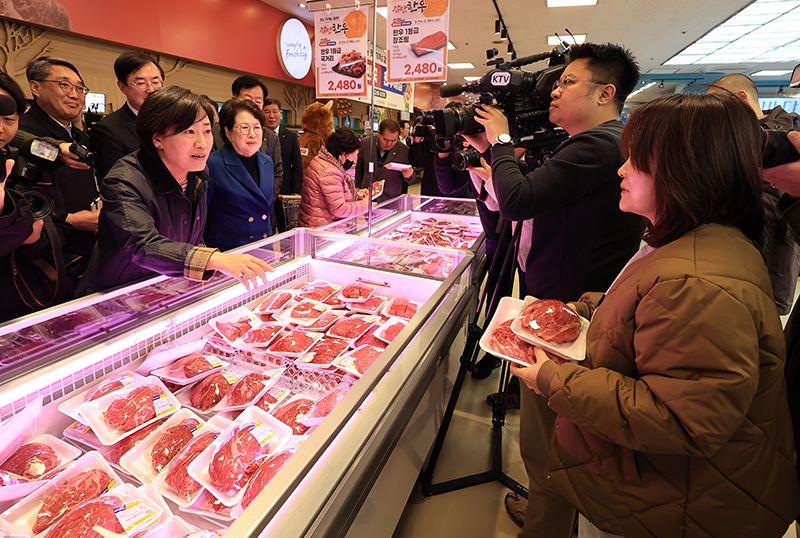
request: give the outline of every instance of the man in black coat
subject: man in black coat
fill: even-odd
[[[34,60],[27,67],[26,74],[35,102],[26,114],[19,118],[19,129],[34,135],[50,137],[65,142],[74,142],[89,147],[89,137],[72,122],[79,117],[85,106],[85,96],[88,91],[75,65],[64,60],[45,56]],[[55,202],[54,215],[72,225],[66,237],[65,253],[83,256],[87,262],[94,245],[100,208],[94,203],[98,195],[94,172],[88,165],[78,169],[60,164],[44,170],[44,180],[53,181],[48,189]]]
[[[357,161],[355,181],[357,188],[368,188],[370,183],[368,164],[371,158],[371,151],[375,165],[372,180],[373,184],[384,180],[383,194],[374,200],[380,202],[399,196],[407,191],[407,186],[415,171],[409,164],[409,149],[405,144],[399,143],[400,129],[399,123],[392,119],[386,119],[380,123],[379,130],[374,147],[370,146],[370,137],[364,137]]]
[[[302,190],[303,174],[302,159],[297,132],[280,125],[282,103],[276,99],[266,99],[263,108],[266,120],[266,128],[272,131],[277,135],[280,142],[283,167],[283,181],[279,192],[284,195],[300,195]],[[285,213],[283,203],[274,203],[276,221],[279,233],[286,231]]]
[[[126,102],[110,115],[105,116],[102,120],[92,127],[90,135],[92,149],[95,153],[95,167],[98,180],[101,181],[120,158],[139,149],[140,141],[136,131],[136,119],[139,110],[146,97],[162,87],[164,80],[164,72],[160,65],[149,55],[139,52],[125,52],[116,59],[114,67],[118,87],[126,97]]]

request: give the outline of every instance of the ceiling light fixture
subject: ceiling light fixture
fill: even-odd
[[[514,61],[517,59],[517,53],[515,52],[513,52],[511,56],[511,60]]]
[[[507,54],[511,55],[514,51],[514,48],[512,44],[510,42],[507,47]]]
[[[557,46],[561,44],[562,40],[570,43],[571,44],[581,44],[586,41],[587,35],[585,34],[576,34],[568,38],[565,36],[561,39],[557,36],[553,35],[547,37],[548,46]]]
[[[597,0],[547,0],[547,7],[566,7],[597,5]]]
[[[500,38],[503,39],[507,39],[508,37],[507,29],[504,27],[503,27],[500,34]]]
[[[447,66],[451,69],[470,69],[475,68],[474,64],[467,62],[463,63],[448,63]]]
[[[770,76],[775,77],[787,75],[791,73],[791,70],[762,70],[750,74],[751,77],[760,77],[764,76],[765,77]]]
[[[626,99],[630,99],[637,94],[655,85],[657,83],[654,81],[647,84],[635,91],[629,94],[628,98]]]
[[[663,79],[659,85],[659,89],[663,89],[664,88],[664,84]]]
[[[784,96],[784,93],[782,85],[779,89],[779,91],[777,93],[778,96]]]
[[[481,77],[477,76],[465,76],[464,79],[465,81],[470,82],[480,80]]]
[[[500,35],[501,31],[501,23],[500,19],[496,19],[495,24],[495,35]]]
[[[304,3],[297,3],[296,6],[300,8],[305,8],[306,6],[306,4]]]

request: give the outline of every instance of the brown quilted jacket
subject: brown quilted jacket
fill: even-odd
[[[303,227],[319,227],[338,219],[351,217],[367,211],[369,202],[365,199],[358,202],[354,181],[344,170],[338,160],[334,157],[323,147],[311,163],[305,173],[303,183],[299,213],[299,225]]]
[[[783,373],[785,348],[781,326],[772,297],[769,276],[757,249],[738,230],[714,224],[701,227],[627,266],[594,314],[588,334],[586,359],[583,363],[543,366],[537,384],[550,405],[558,414],[547,467],[549,485],[602,530],[631,538],[652,537],[780,538],[800,511],[800,488],[795,470],[795,452]]]

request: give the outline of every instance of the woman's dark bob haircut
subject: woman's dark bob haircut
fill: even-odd
[[[763,209],[761,205],[761,149],[763,133],[752,110],[737,97],[727,94],[671,94],[657,98],[633,110],[622,135],[622,150],[634,168],[654,178],[655,220],[644,233],[643,239],[652,246],[658,247],[674,241],[686,233],[707,223],[716,223],[736,227],[753,241],[758,241],[763,229]]]
[[[330,135],[325,144],[326,150],[337,159],[340,155],[350,153],[361,148],[361,141],[352,129],[344,127],[340,127]]]
[[[136,127],[142,150],[153,156],[157,155],[156,149],[152,139],[154,135],[169,136],[187,129],[196,121],[199,115],[206,114],[213,125],[215,111],[197,95],[186,89],[176,86],[167,86],[149,95],[145,100],[137,116]]]
[[[262,110],[253,102],[248,99],[231,99],[224,103],[219,112],[219,118],[220,132],[225,144],[231,144],[227,136],[225,129],[231,130],[234,127],[236,118],[239,112],[248,112],[252,114],[260,124],[263,130],[265,127],[265,116]]]

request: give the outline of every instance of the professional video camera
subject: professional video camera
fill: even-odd
[[[482,76],[480,80],[469,84],[445,84],[440,89],[441,97],[451,97],[464,92],[480,94],[479,104],[491,105],[500,110],[507,117],[511,136],[516,144],[551,137],[566,138],[566,134],[549,121],[550,94],[555,83],[560,77],[568,60],[568,44],[562,43],[551,51],[522,58],[503,64],[500,59],[489,60],[488,64],[497,66]],[[475,109],[478,103],[463,108],[438,110],[433,113],[438,136],[451,137],[457,134],[474,134],[484,131],[483,126],[475,120]],[[531,72],[519,69],[521,66],[548,59],[550,66],[537,72]]]
[[[793,145],[788,139],[788,131],[763,129],[764,134],[762,145],[762,164],[764,168],[768,168],[800,160],[800,155]]]
[[[20,194],[28,201],[35,219],[41,219],[49,215],[54,210],[54,202],[52,197],[46,189],[51,183],[43,173],[45,167],[52,165],[59,158],[60,148],[56,145],[40,138],[33,138],[19,147],[19,155],[14,157],[14,165],[6,181],[6,186]],[[6,168],[3,161],[3,171]]]

